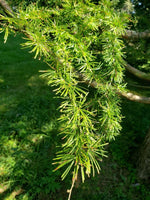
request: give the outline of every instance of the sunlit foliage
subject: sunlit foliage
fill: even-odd
[[[13,33],[22,32],[25,36],[25,42],[21,45],[25,48],[29,48],[31,52],[35,54],[34,58],[41,59],[48,64],[49,70],[42,75],[48,79],[48,84],[54,86],[57,97],[63,98],[60,108],[61,115],[59,119],[61,126],[62,143],[55,159],[54,164],[59,165],[55,168],[67,167],[62,175],[63,180],[71,170],[73,173],[73,181],[76,179],[80,169],[82,180],[84,182],[86,173],[89,177],[91,174],[95,175],[95,171],[100,172],[100,165],[99,163],[106,154],[104,150],[104,146],[118,135],[121,129],[120,123],[121,121],[120,105],[120,100],[116,93],[119,90],[124,90],[125,86],[123,79],[124,65],[125,63],[123,59],[124,55],[123,51],[124,45],[121,36],[124,32],[128,21],[128,16],[123,10],[119,11],[116,6],[118,1],[105,0],[94,2],[87,0],[71,0],[55,1],[53,0],[49,1],[50,8],[40,7],[34,3],[27,6],[18,7],[17,11],[12,15],[0,14],[1,25],[1,31],[5,32],[4,40],[6,43],[9,33]],[[91,91],[90,86],[94,79],[97,83],[97,90],[90,96]],[[87,82],[87,86],[83,85],[83,82]]]

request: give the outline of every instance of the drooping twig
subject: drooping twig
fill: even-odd
[[[150,38],[150,31],[147,30],[143,32],[138,32],[130,30],[126,30],[124,35],[122,35],[123,38],[128,39],[138,39],[142,38],[144,39],[146,38]],[[6,0],[0,0],[0,4],[1,6],[5,11],[10,13],[13,14],[13,11],[10,6]]]

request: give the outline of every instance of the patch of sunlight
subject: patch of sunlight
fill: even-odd
[[[15,197],[19,195],[25,191],[21,188],[18,188],[14,190],[8,197],[4,198],[4,200],[15,200],[16,198]]]
[[[18,105],[17,104],[16,98],[15,94],[10,95],[2,93],[0,93],[0,104],[3,106],[7,106],[11,105],[11,107],[14,106]]]
[[[46,124],[42,126],[41,130],[43,131],[41,132],[47,133],[51,132],[55,127],[56,126],[55,122],[51,121],[52,122],[46,123]]]
[[[0,170],[0,176],[2,176],[6,174],[7,174],[7,171],[5,165],[4,163],[2,167],[2,163],[1,165]],[[0,191],[1,191],[1,187],[0,186]],[[1,193],[1,192],[0,192],[0,193]]]
[[[0,83],[4,83],[4,79],[0,76]]]
[[[141,69],[147,69],[147,71],[150,67],[150,63],[146,63],[148,64],[144,64],[138,67]]]
[[[16,140],[10,139],[12,140],[7,140],[4,142],[3,140],[3,144],[1,145],[3,145],[3,149],[7,151],[12,150],[14,151],[17,147],[17,140]]]
[[[22,200],[29,200],[28,194],[24,194],[22,197]]]
[[[38,75],[33,75],[35,76],[31,76],[28,80],[28,86],[33,87],[38,87],[36,86],[40,85],[42,78]]]
[[[1,114],[2,112],[6,112],[7,110],[7,105],[6,104],[2,104],[1,106],[0,104],[0,110]]]
[[[0,184],[0,194],[4,193],[8,188],[9,186],[8,185],[4,185]]]
[[[2,176],[10,174],[13,172],[13,167],[15,166],[16,162],[15,163],[15,158],[11,157],[1,157],[0,160],[1,165],[0,170],[0,176]]]
[[[31,141],[31,142],[36,144],[37,143],[38,143],[44,139],[46,135],[44,134],[32,134],[28,136],[27,139]]]

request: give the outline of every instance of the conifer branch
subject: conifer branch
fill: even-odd
[[[23,46],[32,48],[31,52],[35,52],[35,58],[44,56],[46,62],[52,63],[55,67],[44,76],[49,78],[48,83],[56,87],[55,93],[64,99],[59,108],[62,114],[59,119],[62,125],[61,130],[63,137],[62,151],[58,152],[55,164],[59,165],[56,170],[68,164],[68,166],[62,175],[63,180],[74,166],[74,172],[77,176],[79,167],[81,170],[81,175],[83,183],[86,173],[89,177],[93,170],[93,175],[95,175],[95,171],[100,172],[100,168],[99,161],[105,156],[104,145],[118,135],[121,129],[120,123],[122,117],[120,113],[119,99],[117,94],[133,101],[150,104],[150,97],[142,97],[126,92],[122,92],[109,84],[117,83],[122,86],[121,82],[123,76],[122,63],[124,63],[122,50],[124,46],[122,41],[118,37],[124,29],[124,21],[117,17],[118,12],[114,10],[115,14],[111,12],[106,13],[106,17],[102,15],[103,18],[101,26],[105,29],[100,38],[103,46],[103,57],[102,62],[107,63],[105,71],[110,73],[105,75],[109,87],[106,88],[101,82],[101,73],[97,75],[96,81],[92,80],[93,74],[93,70],[101,69],[96,57],[91,52],[91,42],[95,40],[99,51],[99,35],[95,36],[95,30],[98,30],[99,24],[95,22],[101,15],[102,10],[105,4],[101,7],[98,6],[98,11],[93,18],[93,12],[95,9],[90,13],[89,4],[83,4],[86,9],[78,10],[77,6],[74,11],[69,3],[65,9],[69,9],[65,13],[58,9],[59,14],[56,18],[56,23],[52,20],[49,21],[48,19],[55,16],[56,10],[46,13],[33,6],[27,11],[21,11],[17,13],[17,18],[11,18],[10,22],[7,17],[3,16],[8,25],[6,33],[7,38],[8,28],[18,32],[22,32],[27,37],[27,41]],[[89,86],[100,89],[99,94],[102,94],[99,103],[96,99],[95,105],[89,106],[88,93],[85,87],[80,88],[80,82],[83,82]],[[6,1],[0,0],[0,4],[5,12],[13,12]],[[74,30],[73,23],[82,30],[77,37],[73,35]],[[69,195],[68,200],[70,200],[72,191],[76,180],[73,176],[72,186],[69,191]],[[111,26],[107,19],[112,18]],[[94,106],[100,105],[99,111]],[[90,18],[86,18],[91,16],[91,23],[88,23]],[[79,20],[79,17],[85,19],[85,21]],[[96,134],[100,128],[101,134]],[[62,24],[67,23],[66,27]],[[94,98],[91,99],[97,98],[97,93]],[[83,38],[82,42],[79,37]],[[90,73],[91,79],[88,78]],[[77,73],[74,69],[78,69]],[[42,17],[39,17],[40,13]],[[70,20],[68,23],[68,17]]]
[[[130,92],[129,93],[127,92],[128,93],[118,91],[117,94],[128,99],[129,100],[141,103],[150,104],[150,97],[147,97],[136,95]],[[140,71],[141,70],[138,70],[132,67],[132,66],[128,64],[125,66],[127,70],[131,72],[133,74],[142,79],[150,81],[150,75]],[[76,71],[79,80],[83,82],[91,87],[96,88],[99,86],[97,82],[94,79],[91,83],[90,79],[89,81],[86,76],[81,73],[77,72]],[[29,39],[32,39],[32,35],[31,37],[25,30],[21,30],[13,28],[16,32],[17,31],[24,33]],[[59,61],[59,64],[63,65],[62,61],[58,58],[56,57],[58,63]],[[2,6],[1,2],[3,2],[3,1],[4,0],[0,0],[0,6],[1,4]],[[50,52],[48,53],[52,54],[54,57],[54,53]],[[4,2],[6,3],[6,1],[4,1]],[[6,5],[8,4],[4,4]],[[4,9],[4,6],[3,7]],[[7,9],[7,6],[6,7]]]

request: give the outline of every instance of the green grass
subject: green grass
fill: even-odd
[[[41,69],[46,69],[47,67],[44,63],[34,60],[32,55],[25,50],[21,50],[19,44],[23,42],[22,38],[18,37],[8,39],[8,42],[4,45],[1,38],[0,51],[1,62],[0,67],[0,142],[0,179],[1,187],[6,189],[1,195],[1,199],[13,199],[12,193],[20,187],[25,191],[26,199],[37,199],[43,193],[47,194],[48,192],[51,197],[57,188],[58,190],[60,186],[57,180],[60,173],[53,173],[52,159],[54,156],[55,150],[55,146],[58,140],[57,135],[58,130],[57,118],[59,115],[57,108],[59,104],[59,100],[55,98],[51,88],[47,86],[46,81],[41,78],[38,71]]]
[[[56,146],[60,144],[60,138],[56,135],[59,131],[59,125],[57,121],[59,114],[58,108],[60,100],[55,97],[51,87],[47,86],[46,80],[42,79],[40,76],[39,70],[47,69],[48,67],[40,61],[33,59],[33,55],[29,54],[27,50],[21,49],[19,44],[23,42],[20,36],[10,37],[5,45],[1,34],[0,36],[0,123],[0,200],[67,200],[67,192],[71,184],[71,175],[62,183],[60,179],[61,171],[53,172],[54,167],[51,160],[55,157]],[[123,130],[121,135],[117,137],[115,142],[112,142],[108,150],[109,157],[102,162],[102,169],[101,174],[93,178],[86,180],[85,184],[81,184],[73,190],[72,200],[148,200],[150,196],[149,187],[144,183],[140,182],[140,185],[133,187],[139,181],[136,176],[136,170],[134,164],[134,158],[130,159],[131,154],[134,156],[139,146],[140,142],[144,137],[149,125],[150,109],[148,106],[131,103],[125,101],[123,104],[123,113],[126,117],[123,123]]]

